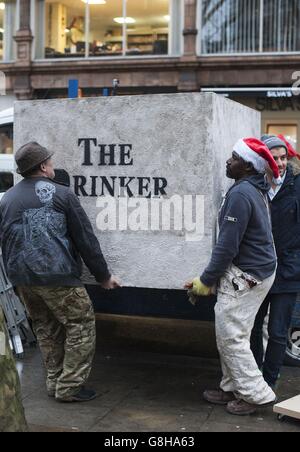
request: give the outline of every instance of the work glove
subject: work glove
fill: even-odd
[[[208,296],[214,293],[214,287],[210,288],[204,285],[200,279],[201,278],[196,278],[192,281],[188,281],[184,286],[185,289],[188,289],[188,298],[190,303],[195,306],[198,302],[200,298],[204,296]]]
[[[192,281],[193,285],[192,289],[191,290],[193,294],[193,295],[200,296],[210,296],[212,292],[211,288],[203,284],[199,277],[197,277]]]

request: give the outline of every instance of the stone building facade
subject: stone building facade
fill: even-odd
[[[108,8],[111,2],[120,3],[119,14],[127,19],[119,27],[119,38],[115,35],[114,28],[102,23],[94,5],[84,11],[86,0],[75,0],[83,12],[76,16],[70,9],[70,0],[55,2],[51,0],[7,0],[8,3],[16,1],[16,33],[4,33],[7,39],[12,35],[14,50],[9,58],[0,61],[0,69],[6,74],[6,90],[11,99],[39,99],[67,97],[69,79],[77,79],[83,97],[102,95],[105,88],[111,89],[113,79],[119,79],[118,94],[134,94],[188,92],[196,92],[202,89],[210,90],[221,89],[223,94],[262,111],[263,121],[262,125],[265,131],[277,129],[292,135],[295,143],[300,142],[299,99],[289,91],[293,83],[300,79],[300,14],[297,0],[286,2],[263,0],[148,0],[139,3],[145,5],[142,28],[127,23],[128,15],[139,15],[136,0],[99,0],[100,7]],[[78,17],[83,21],[81,41],[76,41],[63,36],[63,43],[59,44],[49,38],[49,28],[54,19],[49,20],[49,10],[53,17],[59,6],[66,9],[59,20],[64,20],[62,33],[70,34]],[[150,44],[147,32],[147,15],[153,17],[151,5],[165,4],[165,10],[156,11],[169,20],[169,46],[164,41],[163,29],[151,24],[156,41]],[[106,40],[111,39],[110,49],[100,35],[92,38],[93,27],[105,29]],[[128,36],[127,45],[121,42],[124,36]],[[134,34],[134,30],[141,30],[140,35]],[[0,98],[0,110],[4,108]],[[89,31],[83,30],[90,26]]]

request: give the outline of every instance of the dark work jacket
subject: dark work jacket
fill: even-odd
[[[269,184],[265,180],[263,175],[254,175],[236,182],[226,195],[219,214],[219,221],[220,231],[218,240],[213,250],[210,262],[201,277],[201,281],[206,285],[210,287],[216,284],[232,263],[243,271],[253,276],[261,281],[269,277],[275,272],[276,266],[276,257],[272,235],[271,222],[268,212],[268,205],[267,194],[270,188]]]
[[[271,209],[273,233],[278,260],[278,265],[276,278],[270,293],[291,293],[300,291],[300,167],[296,161],[288,165],[285,181],[280,190],[271,202]]]
[[[82,258],[88,268],[99,283],[106,281],[110,276],[107,266],[91,224],[78,199],[70,189],[54,182],[48,178],[26,178],[5,194],[0,203],[0,240],[5,268],[11,283],[15,286],[67,286],[74,287],[83,285],[80,279],[82,270]]]

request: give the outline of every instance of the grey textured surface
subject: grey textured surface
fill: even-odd
[[[67,169],[73,185],[75,175],[82,175],[88,178],[87,191],[91,191],[91,176],[122,177],[151,177],[151,187],[155,177],[167,179],[166,198],[176,195],[201,195],[205,197],[204,218],[205,233],[200,241],[187,241],[187,230],[153,231],[118,231],[102,231],[97,228],[96,218],[101,210],[96,207],[97,197],[81,197],[81,201],[90,218],[110,267],[114,274],[120,277],[124,286],[180,289],[186,280],[199,274],[208,262],[215,237],[216,218],[222,194],[231,183],[225,176],[225,164],[234,144],[240,137],[260,135],[260,115],[253,110],[214,94],[185,94],[117,97],[92,99],[16,102],[15,107],[15,150],[26,142],[34,140],[56,151],[55,167]],[[132,144],[133,166],[99,166],[99,147],[92,150],[93,166],[83,166],[83,147],[78,145],[78,138],[97,138],[97,144]],[[133,181],[134,196],[138,194]],[[117,186],[116,192],[117,198],[119,194]]]
[[[99,395],[97,399],[86,404],[60,404],[47,397],[45,386],[45,377],[41,357],[38,350],[28,350],[25,359],[18,365],[23,367],[21,378],[23,398],[26,416],[32,432],[104,432],[103,441],[112,437],[118,438],[119,432],[128,432],[127,438],[134,436],[129,432],[147,432],[153,437],[153,432],[164,433],[178,432],[190,437],[189,432],[299,432],[300,422],[288,419],[284,422],[279,422],[271,407],[259,410],[252,416],[238,417],[228,414],[223,406],[214,406],[205,402],[201,396],[204,390],[218,387],[221,375],[221,369],[218,361],[178,355],[167,355],[161,347],[160,353],[152,353],[138,348],[139,344],[132,348],[126,347],[123,341],[111,347],[102,340],[98,347],[91,376],[88,385],[96,390]],[[288,399],[299,392],[300,368],[283,368],[277,394],[280,401]],[[200,447],[200,442],[196,440],[196,446]]]

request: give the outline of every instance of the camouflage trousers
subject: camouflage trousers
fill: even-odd
[[[22,404],[19,378],[16,369],[15,362],[10,349],[3,313],[0,307],[0,432],[27,432],[27,425],[24,414],[24,410]]]
[[[95,351],[96,334],[95,327],[95,316],[92,304],[85,288],[79,287],[45,287],[18,287],[18,293],[26,307],[32,322],[39,343],[47,373],[47,387],[48,395],[61,399],[65,399],[77,393],[81,386],[85,383],[89,376]]]

